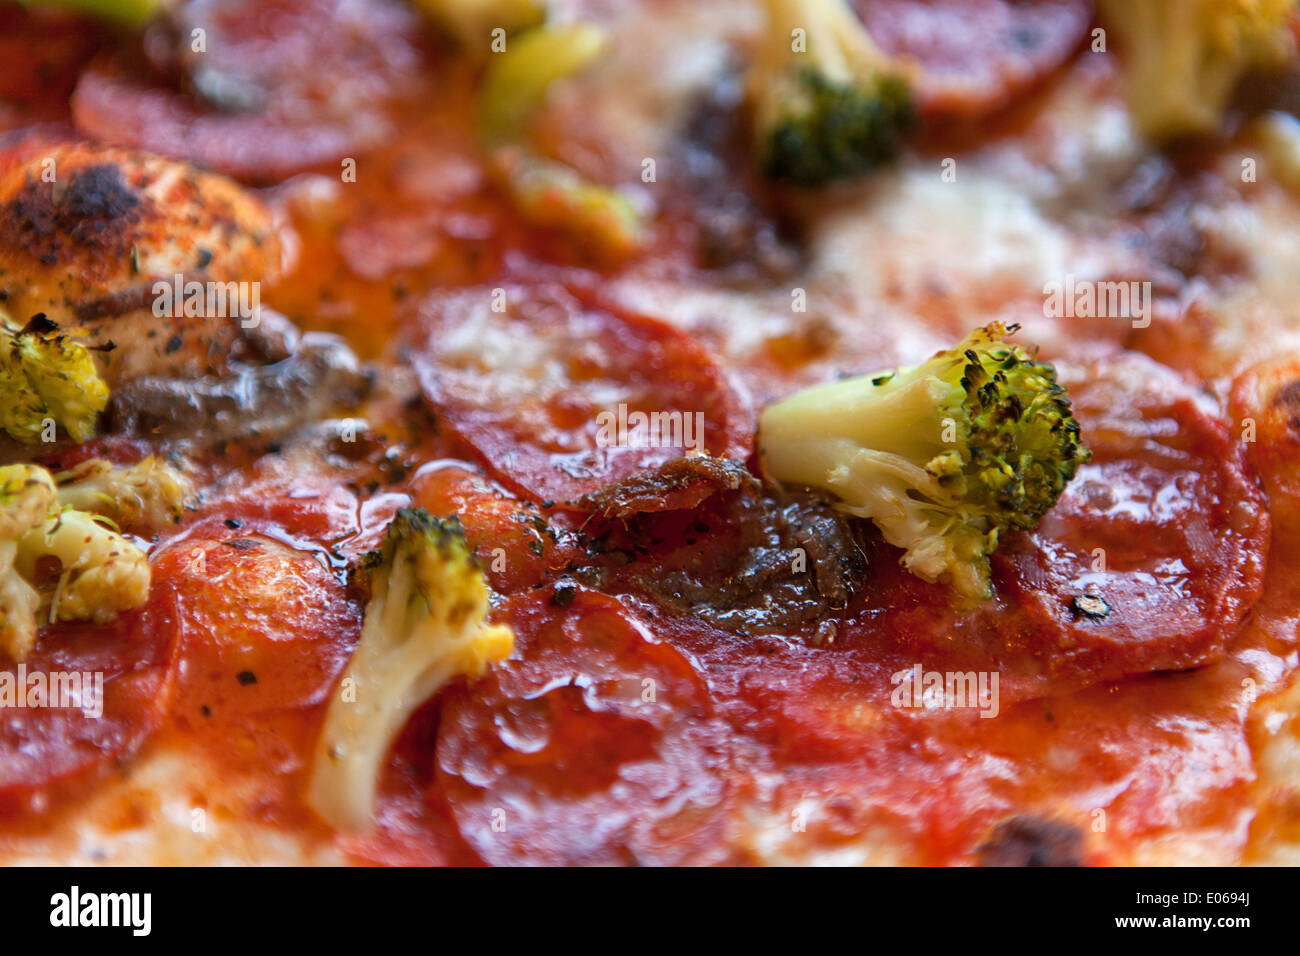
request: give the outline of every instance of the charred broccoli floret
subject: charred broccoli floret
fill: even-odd
[[[22,329],[15,328],[0,314],[0,426],[14,439],[26,444],[37,444],[46,436],[47,423],[51,422],[78,442],[88,439],[94,432],[98,415],[108,403],[108,389],[97,370],[89,349],[61,333],[53,323],[37,315]]]
[[[841,0],[766,0],[768,28],[753,71],[757,148],[761,169],[767,177],[809,187],[864,174],[895,156],[914,117],[911,81],[903,67],[879,50],[854,12]]]
[[[1296,0],[1103,0],[1104,22],[1118,33],[1124,46],[1129,109],[1144,135],[1156,141],[1187,134],[1212,134],[1219,130],[1225,107],[1239,80],[1249,71],[1279,67],[1295,47],[1290,27]]]
[[[489,664],[509,656],[514,644],[510,627],[487,624],[489,589],[455,517],[441,520],[418,508],[399,511],[387,530],[382,546],[365,557],[359,569],[370,594],[364,614],[360,641],[343,675],[340,692],[329,707],[319,739],[308,794],[309,802],[325,820],[342,829],[362,829],[370,820],[378,778],[392,744],[412,713],[455,676],[479,677]]]
[[[22,464],[0,467],[0,646],[12,659],[21,660],[35,647],[38,619],[108,621],[119,612],[141,605],[147,597],[151,573],[145,553],[97,516],[84,511],[60,506],[58,490],[49,472],[39,466]],[[53,583],[42,584],[47,576]]]
[[[903,563],[910,572],[926,580],[945,580],[964,597],[987,597],[989,586],[988,556],[997,546],[1002,532],[1035,528],[1088,456],[1066,394],[1050,364],[1037,361],[1022,348],[1001,341],[1009,330],[994,323],[918,366],[811,387],[765,409],[761,416],[759,437],[764,469],[776,480],[821,488],[838,496],[840,510],[872,520],[888,542],[904,549]]]

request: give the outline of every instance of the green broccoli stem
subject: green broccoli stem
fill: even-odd
[[[827,475],[844,466],[849,449],[870,449],[879,454],[895,455],[911,463],[918,476],[924,476],[924,464],[953,447],[952,441],[944,442],[945,418],[951,419],[955,425],[961,413],[962,390],[932,374],[915,371],[886,375],[868,375],[808,388],[764,411],[762,426],[764,460],[771,471],[790,477],[782,479],[815,486],[824,484]],[[924,479],[927,485],[936,484],[932,479]]]

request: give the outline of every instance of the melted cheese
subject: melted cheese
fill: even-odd
[[[6,865],[153,866],[202,865],[336,865],[347,862],[327,833],[315,829],[285,828],[257,822],[251,808],[255,806],[259,785],[257,773],[232,773],[228,766],[219,767],[192,749],[161,742],[134,759],[123,776],[101,781],[85,804],[73,809],[52,833],[27,836],[5,835],[0,841],[0,858]]]

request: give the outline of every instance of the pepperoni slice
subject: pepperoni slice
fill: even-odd
[[[421,69],[420,24],[417,12],[398,0],[247,0],[220,3],[200,0],[188,3],[173,15],[173,33],[156,28],[147,37],[146,50],[169,71],[179,71],[184,81],[168,89],[142,78],[146,68],[126,53],[99,62],[84,73],[73,96],[73,119],[84,132],[102,140],[193,160],[220,171],[252,181],[273,181],[386,141],[397,129],[387,110],[392,100],[411,93]],[[203,30],[204,52],[193,50],[197,30]]]
[[[874,40],[888,53],[914,58],[922,69],[918,93],[922,112],[935,118],[976,119],[1009,105],[1060,66],[1077,50],[1091,21],[1094,4],[1086,0],[876,0],[852,0]]]
[[[414,477],[409,485],[414,503],[436,515],[457,515],[468,541],[475,551],[494,591],[506,594],[538,585],[552,573],[581,559],[585,553],[576,546],[570,527],[584,517],[570,513],[546,511],[532,502],[512,497],[467,465],[439,462]]]
[[[733,391],[722,368],[703,345],[683,331],[654,318],[609,310],[557,284],[542,287],[497,289],[478,288],[433,300],[423,309],[426,339],[412,359],[427,399],[505,484],[540,501],[572,502],[603,485],[696,451],[721,457],[746,458],[752,449],[753,417]]]
[[[615,599],[582,589],[562,608],[553,606],[548,595],[529,593],[510,599],[503,612],[518,634],[514,655],[471,687],[449,692],[444,704],[437,748],[438,774],[462,836],[488,864],[679,864],[711,861],[720,851],[724,810],[728,806],[727,733],[717,719],[703,678],[684,654],[650,636]]]
[[[199,750],[224,771],[231,783],[226,806],[263,818],[298,818],[306,813],[299,797],[327,700],[360,635],[361,606],[316,551],[284,543],[290,536],[275,527],[248,519],[237,532],[216,519],[204,519],[168,545],[156,558],[150,600],[168,608],[167,616],[151,624],[153,632],[167,636],[172,652],[167,679],[170,691],[161,729],[186,750]]]
[[[1269,538],[1268,518],[1259,489],[1247,474],[1242,444],[1234,439],[1224,418],[1169,370],[1133,353],[1109,357],[1103,367],[1086,369],[1080,382],[1067,369],[1065,376],[1093,461],[1082,469],[1035,532],[1010,537],[994,560],[997,589],[1024,609],[1049,643],[1043,654],[1052,669],[1083,671],[1103,679],[1144,672],[1195,667],[1219,659],[1260,592]]]
[[[309,551],[294,548],[245,528],[216,539],[203,534],[190,534],[159,556],[154,588],[172,595],[176,612],[174,623],[178,637],[176,691],[171,715],[186,729],[207,732],[215,728],[261,736],[277,714],[312,709],[324,703],[359,637],[361,610],[334,572]]]
[[[154,592],[146,606],[118,616],[112,624],[101,626],[62,623],[43,630],[35,653],[20,665],[9,663],[0,672],[0,681],[7,683],[0,712],[0,803],[17,804],[36,795],[42,788],[72,786],[136,752],[160,722],[171,693],[168,665],[175,646],[171,638],[175,609],[167,595]],[[80,707],[65,694],[40,700],[32,695],[38,685],[51,690],[56,684],[66,689],[79,685],[82,690]],[[94,689],[102,679],[102,698]]]
[[[412,715],[395,744],[392,758],[381,773],[373,826],[366,832],[336,835],[338,845],[346,852],[365,862],[389,866],[457,866],[472,865],[482,862],[460,836],[443,791],[437,784],[432,760],[441,705],[441,697],[436,697]]]

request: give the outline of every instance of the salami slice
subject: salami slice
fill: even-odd
[[[1040,652],[1051,668],[1109,677],[1198,666],[1220,658],[1261,589],[1269,538],[1269,523],[1261,493],[1246,467],[1243,447],[1216,409],[1164,366],[1134,354],[1120,355],[1068,382],[1085,441],[1094,454],[1035,532],[1011,537],[994,559],[997,588],[1027,611],[1047,645]]]
[[[1031,3],[1014,0],[854,0],[853,4],[874,38],[887,53],[913,58],[923,70],[918,92],[922,112],[936,117],[974,120],[1011,104],[1067,60],[1078,49],[1093,15],[1093,4],[1087,0],[1037,0]]]
[[[753,418],[732,389],[722,368],[706,347],[684,331],[648,316],[613,311],[556,284],[539,287],[477,288],[430,301],[423,312],[425,339],[412,358],[427,400],[505,484],[540,501],[576,502],[582,495],[631,474],[695,452],[744,459],[752,449]]]
[[[310,551],[292,547],[260,534],[252,524],[216,539],[201,534],[189,536],[162,554],[156,566],[155,590],[171,596],[178,642],[176,657],[176,690],[171,712],[174,719],[191,731],[255,732],[278,713],[310,710],[324,703],[360,634],[360,608],[336,575]]]
[[[380,143],[396,133],[396,124],[385,111],[390,101],[410,91],[421,66],[419,18],[414,9],[395,0],[238,0],[230,4],[204,1],[187,3],[173,15],[173,35],[156,29],[146,46],[167,72],[177,72],[181,80],[166,86],[149,75],[144,64],[124,53],[100,61],[83,73],[72,100],[74,120],[83,132],[98,139],[191,160],[236,177],[259,182],[274,181]]]
[[[469,688],[449,694],[444,704],[437,751],[438,774],[462,836],[488,863],[593,864],[677,864],[707,861],[721,851],[717,842],[729,798],[726,734],[717,718],[704,680],[684,654],[654,638],[613,598],[581,589],[560,607],[537,591],[511,599],[503,614],[518,633],[514,656]]]
[[[119,616],[112,624],[103,626],[63,622],[42,630],[36,652],[20,664],[6,663],[0,671],[0,803],[19,804],[36,796],[43,788],[73,786],[135,753],[160,722],[170,697],[169,665],[174,651],[173,628],[175,608],[168,596],[154,594],[145,606]]]

